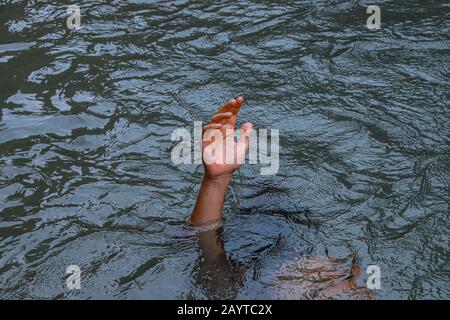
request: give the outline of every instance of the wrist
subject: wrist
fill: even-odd
[[[216,176],[211,176],[207,174],[206,173],[203,179],[203,183],[219,187],[227,187],[231,180],[233,174]]]
[[[200,189],[196,204],[192,213],[190,220],[193,225],[202,225],[209,222],[221,220],[224,199],[228,185],[231,179],[232,175],[211,176],[205,173]]]

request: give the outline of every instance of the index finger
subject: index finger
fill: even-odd
[[[239,113],[240,109],[240,108],[243,104],[245,102],[243,97],[238,97],[234,99],[232,99],[226,103],[219,109],[218,113],[232,112],[234,114],[232,115],[237,115]]]

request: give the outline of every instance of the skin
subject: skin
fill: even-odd
[[[233,172],[238,169],[248,150],[248,143],[253,127],[251,123],[246,123],[241,127],[242,133],[239,140],[235,143],[234,132],[238,114],[245,100],[241,97],[229,101],[222,107],[218,111],[203,128],[202,138],[203,161],[205,172],[196,203],[190,218],[191,223],[196,226],[214,226],[214,222],[222,220],[222,212],[226,190],[232,178]],[[334,259],[322,257],[296,261],[287,265],[277,279],[275,287],[279,286],[281,291],[288,294],[289,298],[313,298],[326,299],[332,297],[363,299],[371,298],[365,291],[358,288],[357,280],[360,274],[359,267],[355,265],[349,272],[342,270]],[[229,292],[234,295],[242,284],[245,270],[237,264],[229,261],[225,253],[222,240],[219,235],[221,228],[216,227],[199,230],[198,239],[200,251],[199,270],[198,274],[200,284],[211,294],[221,288],[234,288]],[[225,164],[225,155],[229,149],[234,149],[234,161]],[[349,290],[358,290],[350,294]],[[211,150],[215,152],[207,153]]]
[[[210,122],[203,127],[202,137],[203,163],[205,171],[196,203],[190,218],[191,223],[196,226],[207,226],[222,219],[222,212],[226,190],[232,178],[233,172],[240,167],[239,160],[244,158],[248,150],[248,139],[253,129],[252,123],[246,123],[241,127],[242,133],[240,139],[235,143],[234,132],[238,114],[244,102],[242,96],[229,101],[219,109],[217,113],[211,117]],[[231,295],[226,298],[233,298],[243,281],[244,270],[240,265],[229,260],[225,253],[222,240],[219,235],[222,228],[216,227],[198,231],[198,240],[200,251],[200,258],[198,263],[199,271],[197,275],[198,281],[206,292],[213,297],[221,292],[220,288],[229,288],[224,291]],[[226,150],[234,149],[234,161],[230,163],[225,163]],[[206,149],[214,151],[215,159],[207,155]],[[212,139],[207,133],[218,133],[218,139]],[[217,298],[223,298],[220,294]]]
[[[227,102],[216,114],[212,116],[209,123],[203,127],[202,139],[203,161],[205,173],[196,203],[190,218],[192,225],[202,225],[221,220],[225,194],[228,186],[232,178],[233,172],[239,168],[248,150],[249,137],[253,129],[252,123],[246,123],[242,125],[240,139],[235,143],[234,136],[234,132],[238,114],[244,102],[242,96]],[[233,148],[234,160],[225,163],[225,157],[227,152]],[[211,134],[215,134],[215,137],[211,137]]]

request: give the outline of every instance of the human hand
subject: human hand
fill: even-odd
[[[205,168],[205,178],[215,180],[220,179],[229,180],[235,170],[239,168],[244,161],[249,147],[249,137],[253,129],[252,123],[245,123],[241,128],[241,134],[237,142],[234,138],[237,116],[245,100],[241,97],[228,101],[211,119],[209,123],[203,127],[202,137],[202,145],[203,161]]]

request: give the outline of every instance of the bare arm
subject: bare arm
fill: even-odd
[[[221,220],[222,212],[226,190],[231,179],[231,176],[221,177],[209,177],[205,175],[203,179],[195,206],[191,215],[191,222],[194,224],[202,224],[211,221]]]
[[[231,100],[222,107],[217,114],[212,117],[210,123],[203,128],[203,139],[202,144],[203,158],[203,162],[205,169],[205,173],[196,203],[190,218],[191,223],[198,225],[222,219],[222,212],[226,190],[231,180],[233,172],[240,167],[243,160],[248,149],[248,139],[252,129],[252,123],[245,123],[242,127],[242,133],[239,141],[234,142],[234,132],[237,116],[241,106],[244,102],[244,98],[241,97]],[[227,155],[231,151],[233,156],[231,162],[226,160]]]

